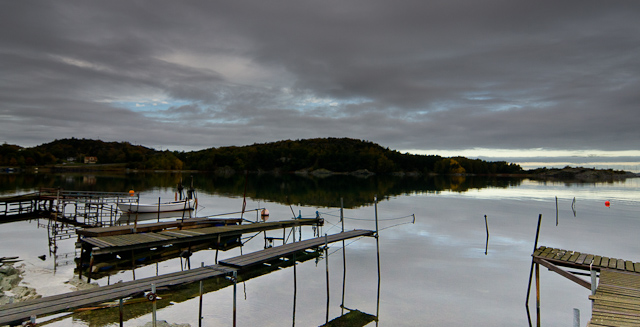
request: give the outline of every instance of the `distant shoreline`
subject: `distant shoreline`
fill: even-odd
[[[591,182],[598,182],[617,181],[639,177],[639,174],[627,171],[578,167],[567,167],[563,168],[541,168],[533,169],[516,174],[440,174],[432,173],[426,174],[415,172],[405,172],[387,174],[400,178],[407,177],[413,178],[425,176],[486,176],[526,178],[536,180]],[[89,173],[93,172],[132,173],[144,172],[149,173],[214,173],[220,175],[233,175],[239,173],[230,169],[213,171],[191,170],[147,170],[126,168],[126,164],[77,164],[75,165],[60,165],[28,168],[0,167],[0,174],[25,173]],[[377,174],[364,169],[351,172],[333,172],[326,169],[316,169],[291,172],[285,174],[294,174],[303,176],[324,177],[340,175],[346,175],[366,178]],[[277,175],[286,173],[278,171],[247,171],[253,174],[272,174]]]

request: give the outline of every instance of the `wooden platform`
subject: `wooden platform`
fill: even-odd
[[[254,265],[263,263],[271,260],[276,257],[284,256],[309,248],[317,247],[325,244],[325,237],[320,237],[299,242],[291,243],[276,247],[269,248],[264,250],[224,260],[218,263],[241,269]],[[354,230],[346,232],[326,236],[326,242],[330,243],[351,238],[374,235],[374,232],[369,230]]]
[[[534,259],[539,258],[560,266],[561,266],[585,270],[589,270],[591,265],[594,270],[611,269],[640,273],[640,263],[616,258],[612,258],[596,255],[542,246],[540,246],[533,254]]]
[[[0,326],[11,323],[19,322],[26,319],[32,315],[40,316],[52,314],[107,301],[126,297],[150,290],[151,284],[161,287],[181,285],[231,273],[247,267],[279,258],[300,251],[320,246],[325,244],[325,236],[267,249],[221,261],[218,265],[209,266],[127,282],[119,283],[92,289],[62,294],[8,305],[0,306]],[[369,236],[374,235],[374,231],[364,230],[355,230],[348,232],[340,233],[327,236],[326,241],[328,243],[361,236]],[[229,266],[236,265],[238,268]]]
[[[587,325],[595,327],[606,326],[640,326],[640,263],[626,260],[542,246],[533,253],[533,261],[544,266],[557,273],[589,289],[593,289],[591,283],[559,268],[560,266],[589,271],[591,270],[600,272],[599,282],[594,294],[588,297],[593,301],[592,318]]]
[[[238,218],[229,218],[231,219],[219,218],[212,219],[206,218],[188,218],[188,219],[166,222],[123,225],[117,226],[94,228],[87,228],[78,230],[75,232],[79,235],[87,237],[99,237],[139,233],[154,232],[169,229],[179,229],[177,230],[193,228],[210,227],[214,225],[234,225],[242,222],[242,219]]]
[[[95,255],[146,248],[156,247],[171,244],[176,244],[188,242],[196,242],[218,238],[241,235],[245,233],[250,233],[306,225],[323,225],[323,219],[293,219],[291,220],[259,223],[216,227],[207,227],[194,229],[180,230],[167,230],[156,232],[143,233],[82,238],[83,247],[88,246],[92,246],[92,253]]]
[[[640,326],[640,274],[622,271],[606,269],[601,269],[599,285],[596,290],[596,294],[589,297],[593,302],[592,319],[586,326]]]

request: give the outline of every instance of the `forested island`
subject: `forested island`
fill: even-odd
[[[588,176],[631,177],[624,172],[608,170],[595,175],[584,173],[585,168],[547,169],[525,171],[517,164],[500,161],[492,162],[462,157],[442,157],[438,155],[420,155],[404,153],[386,148],[372,142],[347,138],[321,138],[297,140],[287,140],[269,143],[213,148],[196,151],[161,151],[140,145],[134,145],[128,142],[106,142],[98,140],[70,138],[59,140],[26,149],[18,145],[4,144],[0,146],[0,167],[7,168],[65,170],[190,170],[232,174],[240,172],[250,172],[283,174],[291,173],[321,175],[332,174],[349,174],[366,176],[373,174],[405,175],[414,176],[433,174],[468,175],[532,175],[562,178],[569,175]]]

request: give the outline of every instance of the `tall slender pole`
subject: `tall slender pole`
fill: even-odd
[[[377,198],[377,194],[374,198],[375,212],[375,221],[376,229],[375,238],[376,240],[377,258],[378,282],[377,287],[377,299],[378,297],[376,312],[376,327],[378,324],[379,320],[380,288],[381,275],[380,272],[380,264],[379,241],[379,236],[378,221]]]
[[[156,292],[156,288],[155,284],[152,284],[151,287],[151,291],[153,294],[152,307],[153,305],[152,318],[152,323],[153,327],[156,327],[156,311],[157,307],[156,302],[156,295],[155,297]]]
[[[160,214],[161,208],[160,210],[161,197],[159,197],[158,200],[158,209],[157,222],[160,222]]]
[[[199,327],[202,327],[203,311],[203,280],[200,280],[200,285],[199,292],[200,290],[199,299]],[[204,262],[201,262],[201,267],[204,267]]]
[[[236,294],[237,288],[237,271],[234,270],[233,273],[234,292],[233,299],[233,326],[236,327],[237,320],[236,313],[236,304],[237,298]]]
[[[528,288],[526,298],[525,306],[526,308],[529,325],[532,326],[532,323],[529,310],[529,301],[531,288],[532,278],[533,278],[534,266],[535,264],[532,257],[530,272]],[[536,251],[538,242],[540,228],[541,224],[542,214],[539,214],[538,220],[535,240],[532,255]]]
[[[324,246],[325,252],[326,272],[327,292],[327,302],[326,319],[326,323],[328,323],[329,314],[330,296],[329,274],[329,262],[328,253],[328,237],[326,233],[325,234],[325,248]]]
[[[342,240],[343,263],[343,279],[342,294],[341,311],[341,315],[344,315],[344,300],[345,296],[346,278],[346,253],[345,240]],[[341,197],[340,201],[341,205],[340,212],[340,218],[342,225],[342,231],[344,234],[344,215],[343,210],[344,206],[343,202],[343,198]]]
[[[540,297],[540,282],[539,265],[537,262],[535,265],[536,285],[536,307],[537,323],[537,327],[541,327],[541,321],[540,316],[541,318]]]

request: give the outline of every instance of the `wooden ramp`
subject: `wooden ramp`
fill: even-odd
[[[179,230],[175,229],[154,232],[119,235],[88,237],[82,238],[83,247],[91,247],[92,253],[95,255],[155,247],[171,244],[194,242],[241,235],[245,233],[250,233],[306,225],[323,225],[323,219],[292,219],[292,220],[236,225],[213,227],[209,227]]]
[[[214,277],[229,274],[242,268],[278,259],[296,252],[316,247],[329,243],[362,236],[372,236],[376,232],[368,230],[355,230],[345,232],[312,239],[283,245],[243,255],[222,261],[217,265],[209,266],[132,281],[119,283],[92,289],[62,294],[8,305],[0,306],[0,326],[11,323],[19,323],[32,315],[41,316],[66,311],[75,308],[84,307],[89,305],[126,297],[150,290],[151,284],[155,284],[157,287],[176,286]]]
[[[602,326],[640,326],[640,274],[606,269],[602,269],[600,275],[599,287],[596,290],[596,294],[589,297],[593,301],[592,318],[587,326],[599,327]]]
[[[269,248],[264,250],[220,261],[218,263],[241,269],[254,265],[263,263],[272,260],[275,258],[284,256],[310,248],[318,247],[327,243],[331,243],[351,238],[374,235],[375,231],[365,230],[354,230],[346,232],[330,235],[326,237],[320,237],[299,242],[291,243],[276,247]]]

